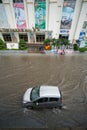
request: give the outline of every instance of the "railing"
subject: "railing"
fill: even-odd
[[[33,53],[44,53],[44,45],[39,43],[40,44],[36,43],[27,43],[28,47],[29,47],[28,52]]]

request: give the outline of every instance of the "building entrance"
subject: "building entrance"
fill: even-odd
[[[63,35],[59,35],[59,39],[67,39],[68,41],[69,35],[65,35],[67,34]]]

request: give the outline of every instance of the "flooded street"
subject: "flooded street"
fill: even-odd
[[[59,55],[53,54],[55,55],[41,54],[10,54],[0,54],[0,128],[31,128],[48,128],[69,127],[87,127],[87,54],[77,54],[63,55]],[[55,109],[33,110],[28,110],[23,108],[22,105],[22,98],[24,93],[28,88],[33,86],[37,86],[38,85],[53,85],[58,86],[61,90],[63,97],[63,101],[65,109],[61,110]]]

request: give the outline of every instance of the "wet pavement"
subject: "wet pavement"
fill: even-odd
[[[87,127],[87,54],[74,54],[66,55],[50,54],[52,55],[46,54],[31,54],[24,52],[25,53],[20,52],[22,53],[0,53],[0,128],[53,128],[78,127],[83,128]],[[22,105],[22,99],[23,95],[26,90],[27,89],[32,86],[36,86],[38,85],[54,85],[59,86],[62,92],[64,105],[64,109],[63,110],[55,109],[33,110],[28,110],[23,108]]]

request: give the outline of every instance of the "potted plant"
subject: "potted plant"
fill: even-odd
[[[45,50],[51,50],[51,48],[50,41],[52,41],[48,38],[44,40],[43,43],[45,46]]]

